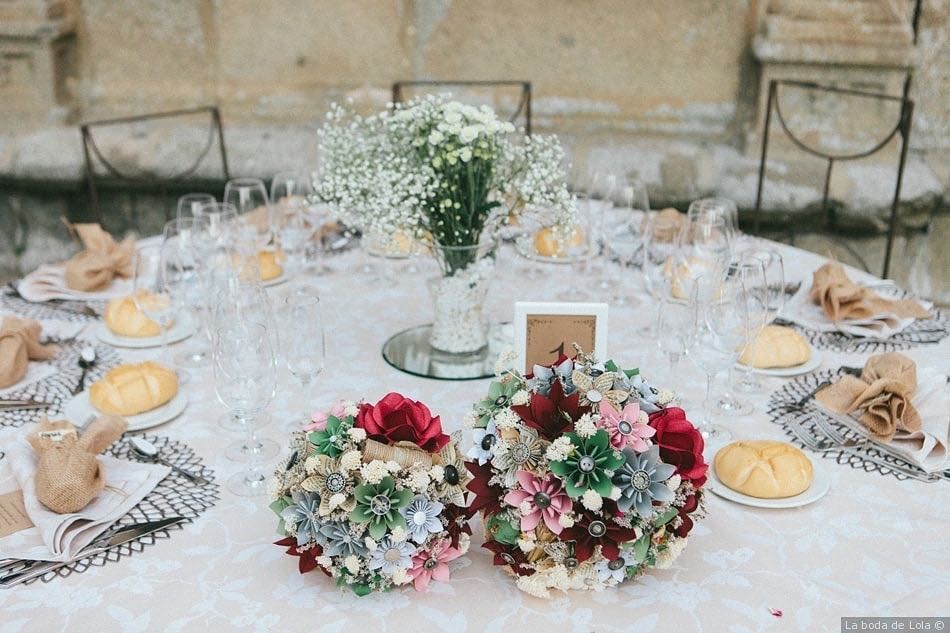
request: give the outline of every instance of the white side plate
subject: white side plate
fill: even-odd
[[[175,397],[167,403],[155,409],[136,415],[127,417],[128,427],[127,432],[142,431],[165,423],[179,416],[185,409],[188,403],[188,399],[181,389]],[[90,416],[98,416],[103,414],[91,405],[88,391],[84,391],[75,396],[66,403],[63,412],[67,420],[78,427],[82,427]]]
[[[119,336],[110,331],[104,323],[98,323],[95,332],[100,341],[112,346],[117,347],[140,349],[158,347],[162,345],[161,336],[140,338]],[[190,315],[184,314],[174,322],[167,334],[167,340],[168,344],[176,343],[189,337],[195,333],[196,328]]]
[[[821,366],[823,359],[822,355],[816,350],[812,349],[812,353],[810,359],[803,364],[789,367],[777,368],[752,368],[752,372],[757,374],[778,377],[790,377],[808,373],[817,369]],[[735,367],[741,370],[745,370],[746,366],[737,362]]]

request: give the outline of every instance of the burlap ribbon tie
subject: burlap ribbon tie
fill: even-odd
[[[107,287],[115,277],[128,278],[133,274],[133,258],[135,251],[135,239],[129,236],[120,243],[116,243],[112,236],[95,223],[85,224],[66,224],[80,242],[84,249],[65,263],[65,278],[67,286],[72,289],[85,292],[101,290]]]
[[[104,416],[94,420],[80,436],[75,427],[65,420],[53,421],[44,418],[27,438],[39,458],[34,478],[37,499],[52,511],[60,513],[71,513],[80,511],[101,492],[106,482],[105,471],[96,456],[125,433],[128,424],[122,417]]]
[[[820,306],[831,321],[839,321],[849,319],[864,319],[887,313],[895,315],[900,318],[928,318],[930,313],[916,301],[909,299],[894,300],[884,298],[872,291],[852,281],[847,275],[839,262],[831,261],[815,271],[810,296],[811,300]]]
[[[37,321],[29,319],[21,319],[14,317],[6,317],[0,326],[0,388],[8,387],[20,381],[26,374],[29,360],[48,360],[57,354],[58,348],[54,345],[44,345],[39,343],[39,337],[41,333],[41,326]]]
[[[829,409],[838,413],[847,414],[861,410],[859,420],[875,439],[890,440],[898,430],[913,432],[921,429],[921,420],[911,401],[917,389],[916,365],[910,358],[895,352],[870,357],[865,365],[860,378],[849,375],[843,376],[839,381],[817,393],[815,398]]]
[[[426,467],[430,467],[435,464],[440,464],[442,460],[440,455],[429,454],[411,442],[403,441],[397,442],[393,445],[387,445],[371,439],[366,439],[362,454],[364,464],[376,460],[387,462],[394,461],[404,468],[408,468],[416,464],[421,464]]]

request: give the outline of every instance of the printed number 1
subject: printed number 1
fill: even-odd
[[[560,345],[556,348],[552,350],[549,351],[549,353],[557,353],[559,357],[563,355],[564,355],[564,349],[565,345],[563,341],[562,341]]]

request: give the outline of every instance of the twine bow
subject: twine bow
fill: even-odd
[[[372,439],[367,439],[364,444],[362,455],[364,463],[379,460],[385,462],[394,461],[404,468],[409,468],[414,465],[420,464],[429,467],[435,464],[441,464],[442,460],[440,454],[433,455],[426,452],[411,442],[405,441],[400,441],[391,446]]]
[[[80,242],[84,249],[65,263],[65,279],[68,287],[82,292],[101,290],[107,287],[116,276],[124,278],[132,277],[133,271],[133,257],[135,253],[135,239],[130,236],[119,243],[97,223],[73,224],[65,223],[73,236]]]
[[[29,360],[48,360],[57,354],[58,348],[54,345],[43,345],[39,343],[41,327],[38,321],[30,319],[21,319],[14,317],[6,317],[0,326],[0,388],[7,387],[20,381],[26,374]]]
[[[851,280],[840,263],[836,261],[830,261],[815,271],[810,296],[811,300],[820,306],[827,317],[833,322],[848,319],[868,319],[885,313],[895,315],[899,318],[928,318],[930,313],[917,302],[911,299],[887,299]]]

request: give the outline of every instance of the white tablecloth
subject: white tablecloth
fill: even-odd
[[[407,589],[362,598],[338,589],[319,571],[299,575],[296,560],[274,544],[276,520],[264,499],[237,498],[222,487],[221,502],[185,529],[129,558],[46,584],[36,583],[0,592],[0,631],[372,631],[382,633],[516,631],[640,632],[657,631],[838,631],[840,616],[878,615],[935,616],[950,613],[950,487],[944,482],[927,484],[859,470],[814,457],[833,479],[829,494],[814,505],[790,510],[755,510],[708,495],[708,517],[693,528],[688,547],[670,570],[652,570],[638,580],[609,591],[563,595],[547,601],[522,594],[482,547],[478,520],[471,553],[453,565],[450,583],[434,583],[426,595]],[[284,444],[286,421],[306,417],[310,404],[328,404],[338,397],[375,400],[392,389],[427,402],[449,430],[457,429],[472,402],[484,394],[488,381],[446,382],[417,378],[391,369],[380,356],[381,345],[393,332],[431,320],[428,293],[419,275],[394,282],[373,282],[353,269],[354,253],[330,261],[336,273],[305,281],[318,285],[326,308],[328,368],[308,393],[285,374],[270,410],[276,421],[264,432]],[[213,422],[223,409],[215,400],[210,369],[202,369],[184,388],[192,400],[183,417],[151,431],[190,443],[223,479],[239,469],[222,454],[231,438]],[[645,366],[645,375],[664,377],[667,371],[652,342],[637,334],[654,312],[642,291],[632,306],[611,308],[609,351],[624,366]],[[569,267],[549,267],[545,281],[526,281],[510,261],[498,274],[487,305],[497,320],[510,320],[514,300],[551,300],[573,277]],[[756,410],[749,416],[723,421],[739,437],[785,439],[781,429],[765,417],[766,398],[784,379],[768,377],[764,393],[750,396]],[[822,262],[817,256],[786,248],[788,277],[810,283],[810,273]],[[673,387],[698,404],[704,382],[696,369],[683,366]],[[862,363],[864,359],[824,351],[825,365]],[[300,280],[269,289],[273,298],[285,296]],[[122,351],[128,359],[146,358],[155,351]],[[946,354],[950,338],[938,347]]]

